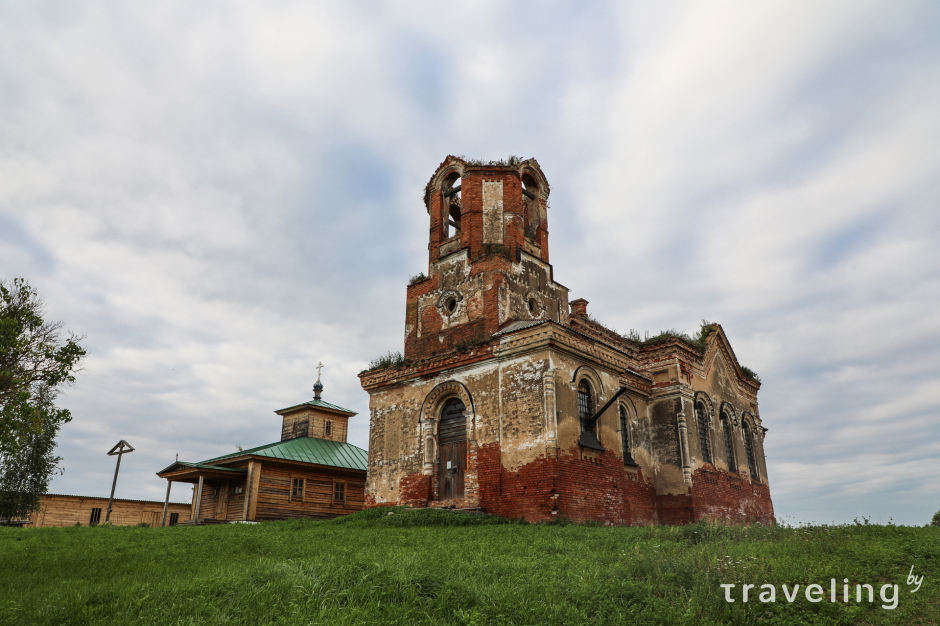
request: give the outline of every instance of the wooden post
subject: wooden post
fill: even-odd
[[[260,462],[256,462],[255,467],[255,472],[252,479],[252,495],[249,515],[251,520],[256,520],[256,513],[260,492],[260,480],[262,472],[262,465]]]
[[[198,524],[203,486],[204,479],[203,475],[199,475],[199,479],[196,497],[195,510],[194,508],[193,520],[194,524]]]
[[[168,480],[168,485],[163,511],[162,519],[160,525],[162,527],[166,526],[168,508],[168,504],[169,500],[172,483],[172,481]]]
[[[254,521],[256,514],[257,502],[262,464],[256,461],[251,461],[249,464],[246,486],[244,509],[243,517],[244,521]]]
[[[244,493],[243,512],[242,517],[243,521],[249,521],[249,510],[250,506],[251,487],[255,462],[249,462],[248,471],[246,478],[246,481]]]

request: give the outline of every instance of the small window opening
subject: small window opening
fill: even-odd
[[[704,462],[712,463],[712,458],[708,434],[707,414],[704,405],[697,402],[695,410],[699,435],[703,463]]]
[[[179,513],[171,513],[169,519],[169,526],[174,526],[178,524],[179,518]]]
[[[534,298],[530,298],[528,302],[528,307],[530,314],[534,317],[538,317],[540,313],[540,307],[538,301]]]
[[[345,483],[334,483],[334,503],[345,503]]]
[[[453,314],[457,307],[457,300],[453,297],[449,297],[445,302],[445,308],[448,314]]]
[[[89,523],[90,527],[96,525],[101,522],[100,521],[102,509],[99,507],[95,507],[97,508],[92,508]]]
[[[329,419],[325,422],[325,426],[324,433],[325,431],[325,436],[329,437],[332,436],[332,423]]]
[[[231,487],[231,494],[239,494],[243,493],[244,489],[244,487],[242,486],[238,486],[234,485],[232,486]]]
[[[292,479],[292,485],[291,498],[303,499],[304,483],[304,479],[300,478]]]

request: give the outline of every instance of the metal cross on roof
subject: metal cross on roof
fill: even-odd
[[[319,380],[321,375],[321,371],[324,366],[322,362],[319,362],[316,368],[318,371],[318,380]]]

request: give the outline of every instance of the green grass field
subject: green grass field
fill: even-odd
[[[28,529],[0,528],[0,624],[18,626],[40,624],[676,624],[940,624],[940,529],[865,525],[796,528],[751,526],[617,527],[508,523],[500,519],[434,510],[374,509],[331,522],[274,522],[265,524],[162,528],[116,527]],[[882,585],[898,584],[896,608],[886,611],[878,592]],[[872,584],[876,601],[856,603],[855,583]],[[804,586],[814,583],[824,588],[823,601],[811,604],[804,595]],[[758,598],[761,583],[775,585],[776,601],[762,603]],[[911,567],[924,580],[916,593],[905,583]],[[800,585],[798,597],[790,604],[779,585]],[[829,601],[831,578],[839,580],[839,602]],[[726,602],[721,584],[735,583],[733,604]],[[849,603],[842,603],[843,578],[851,580]],[[741,584],[757,584],[744,604]]]

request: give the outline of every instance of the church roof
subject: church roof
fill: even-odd
[[[207,460],[203,464],[212,465],[240,457],[251,456],[312,463],[320,465],[367,471],[368,451],[348,443],[308,437],[299,437],[294,439],[273,443]]]
[[[300,404],[275,411],[275,413],[280,414],[287,411],[305,407],[313,407],[345,413],[351,416],[358,414],[355,412],[350,410],[324,401],[319,399],[312,399]]]

